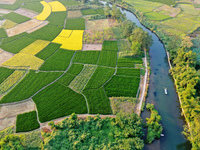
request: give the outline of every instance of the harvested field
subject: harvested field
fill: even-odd
[[[0,119],[0,130],[2,130],[6,128],[14,125],[16,121],[16,116],[8,118]]]
[[[43,24],[43,23],[47,21],[42,21],[34,19],[32,20],[28,20],[30,21],[25,22],[14,27],[6,30],[7,33],[9,37],[12,36],[25,32],[34,28]],[[43,26],[39,27],[41,28]]]
[[[82,14],[80,10],[75,10],[77,11],[68,11],[68,16],[66,17],[71,18],[78,18],[82,16]]]
[[[31,29],[27,31],[27,33],[31,33],[45,26],[50,22],[47,21],[43,21],[43,23],[39,25],[34,28]]]
[[[14,4],[16,1],[17,0],[0,0],[0,4]]]
[[[1,65],[1,64],[5,62],[14,56],[15,54],[9,52],[3,51],[0,53],[0,67]],[[1,48],[0,50],[1,52]]]
[[[21,8],[14,11],[14,12],[27,17],[32,18],[36,17],[38,14],[32,12],[24,9],[22,9]]]
[[[0,13],[3,14],[7,14],[11,12],[11,10],[1,9],[0,8]]]
[[[102,29],[109,28],[110,27],[108,19],[100,19],[98,20],[86,21],[86,30],[104,30]]]
[[[13,27],[17,25],[18,24],[10,20],[5,20],[5,21],[2,25],[3,30],[4,29],[8,29]]]
[[[98,51],[102,49],[102,44],[83,44],[83,46],[82,50],[85,51],[89,51],[92,50],[90,51],[97,50]]]

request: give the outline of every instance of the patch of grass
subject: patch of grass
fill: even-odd
[[[71,18],[78,18],[82,16],[82,14],[80,10],[75,10],[77,11],[68,11],[68,16],[66,17]]]
[[[89,110],[89,114],[111,114],[112,112],[110,104],[110,100],[109,99],[105,93],[104,88],[103,90],[103,86],[102,88],[90,90],[84,90],[83,93],[86,97],[88,102]]]
[[[12,12],[11,13],[3,15],[3,18],[8,19],[14,22],[19,24],[27,21],[31,19],[25,16],[23,16],[19,14]]]
[[[6,31],[2,28],[0,28],[0,38],[6,38],[7,36],[7,35]]]
[[[167,15],[162,14],[155,12],[147,12],[149,13],[145,13],[145,16],[150,20],[159,21],[173,18]]]
[[[81,11],[82,15],[90,15],[97,14],[97,12],[93,9],[84,9],[82,10]]]
[[[94,73],[87,84],[85,88],[86,89],[96,89],[102,86],[106,81],[110,79],[115,72],[115,69],[113,68],[102,67],[98,66]]]
[[[6,95],[2,98],[0,102],[1,104],[6,103],[8,103],[20,101],[31,97],[32,96],[39,90],[45,86],[52,82],[59,77],[62,73],[63,72],[43,72],[35,73],[35,72],[31,70],[27,76],[19,83]]]
[[[16,70],[12,70],[7,68],[0,67],[0,83],[1,83],[15,71]]]
[[[118,68],[117,71],[116,75],[132,76],[139,77],[140,77],[140,69],[136,69],[124,68]]]
[[[73,62],[75,62],[87,64],[97,64],[98,56],[99,58],[100,51],[78,51],[75,55],[74,59],[73,57]]]
[[[86,102],[83,96],[82,95],[75,92],[68,87],[62,85],[57,82],[54,83],[33,97],[33,99],[36,104],[39,115],[39,118],[40,122],[45,122],[54,119],[69,115],[72,113],[83,114],[87,113],[87,109]]]
[[[100,8],[99,9],[95,9],[96,12],[101,15],[104,15],[104,9]]]
[[[59,33],[60,33],[63,28],[63,26],[62,26],[47,25],[29,34],[28,36],[32,38],[46,40],[51,41],[55,38],[56,38]]]
[[[49,22],[49,24],[57,26],[63,26],[64,24],[64,22],[67,16],[67,11],[63,11],[65,12],[52,12],[48,18],[47,19]]]
[[[0,45],[0,49],[1,48],[6,51],[13,53],[15,53],[15,54],[19,52],[21,50],[29,45],[35,41],[36,41],[36,39],[30,38],[26,36],[24,36],[22,37],[7,43],[3,44]]]
[[[41,3],[37,2],[30,2],[32,3],[28,2],[27,3],[23,3],[25,4],[20,7],[25,8],[36,12],[41,13],[43,10],[43,5]]]
[[[168,1],[164,0],[146,0],[148,1],[157,2],[169,5],[170,6],[171,5],[175,5],[175,3],[176,5],[175,0],[166,0]]]
[[[143,62],[144,61],[140,58],[126,57],[122,57],[124,58],[118,58],[117,68],[118,67],[133,67],[134,69],[135,65],[136,64],[142,64]]]
[[[117,52],[107,51],[101,51],[97,65],[98,64],[99,65],[112,67],[116,67],[117,57]]]
[[[27,35],[29,33],[26,32],[22,32],[24,33],[21,33],[17,35],[5,38],[4,37],[1,43],[4,44],[18,39],[22,37]]]
[[[85,19],[83,18],[77,18],[73,19],[67,19],[66,22],[65,29],[74,30],[85,30]]]
[[[118,97],[122,96],[127,97],[136,97],[137,92],[138,90],[140,79],[141,78],[133,77],[127,77],[117,76],[113,76],[113,78],[104,86],[105,88],[106,93],[108,97]]]
[[[60,2],[65,6],[79,5],[82,4],[80,2],[73,0],[57,0]]]
[[[84,66],[85,65],[79,64],[72,64],[70,68],[70,69],[66,72],[74,75],[78,75],[82,70]]]
[[[16,126],[16,130],[17,134],[19,132],[24,132],[31,131],[40,127],[40,125],[37,120],[37,118],[36,111],[32,111],[27,113],[17,115]]]
[[[57,50],[60,48],[61,44],[53,43],[51,43],[41,51],[35,55],[37,57],[41,59],[45,60],[49,57]]]
[[[102,50],[107,50],[114,51],[118,51],[118,48],[117,41],[104,41],[103,43]]]
[[[40,70],[49,71],[62,71],[66,70],[69,65],[71,59],[74,53],[74,51],[67,50],[61,49],[60,49],[48,59],[45,62],[40,68]]]

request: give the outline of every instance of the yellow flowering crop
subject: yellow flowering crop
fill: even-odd
[[[47,46],[50,42],[49,41],[41,40],[36,40],[36,41],[26,47],[19,52],[21,53],[25,53],[33,55],[37,54],[39,52]]]
[[[6,20],[2,25],[3,30],[4,29],[8,29],[13,27],[17,25],[18,24],[10,20]]]
[[[41,20],[46,20],[51,13],[51,7],[47,2],[43,1],[39,2],[44,6],[43,10],[37,17],[36,15],[36,19]]]
[[[38,69],[44,62],[44,60],[40,59],[39,58],[34,56],[30,54],[23,53],[19,53],[15,55],[11,58],[2,64],[2,66],[4,66],[10,68],[24,68],[24,67],[34,70],[38,70]]]
[[[19,81],[23,76],[26,72],[25,70],[17,70],[15,71],[7,78],[0,84],[0,92],[1,94],[6,92],[7,91]]]
[[[65,11],[66,11],[66,10],[65,6],[61,3],[57,1],[52,1],[54,2],[49,2],[49,3],[52,8],[52,12]]]
[[[71,34],[73,30],[69,30],[63,29],[59,35],[57,36],[61,36],[64,37],[69,38],[69,37]]]

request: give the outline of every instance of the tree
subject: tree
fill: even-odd
[[[104,13],[106,17],[110,17],[111,13],[111,11],[110,13],[111,9],[108,4],[107,2],[105,9],[104,8]]]
[[[135,27],[135,23],[134,23],[129,20],[125,20],[121,25],[121,27],[122,31],[121,31],[123,34],[123,36],[128,37],[130,36]]]
[[[182,38],[182,41],[181,46],[186,48],[189,49],[193,46],[193,44],[190,37],[188,36],[186,36]]]
[[[131,47],[133,54],[134,55],[141,55],[142,49],[141,48],[141,44],[136,41],[137,42],[132,42],[132,46]]]

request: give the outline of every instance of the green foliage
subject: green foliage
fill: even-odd
[[[144,61],[140,58],[128,57],[124,57],[122,58],[118,58],[117,67],[135,67],[134,63],[135,64],[142,64],[143,62]]]
[[[117,71],[116,75],[130,76],[140,77],[140,69],[136,69],[124,68],[118,68]]]
[[[0,132],[0,139],[2,139],[6,137],[4,136],[14,133],[13,128],[13,126],[9,127],[1,131]]]
[[[98,14],[103,15],[104,15],[104,9],[100,8],[95,10]]]
[[[16,126],[16,132],[24,132],[31,131],[40,127],[40,125],[37,120],[37,118],[36,111],[32,111],[27,113],[17,115]]]
[[[120,35],[123,35],[125,37],[129,37],[134,29],[135,29],[135,23],[133,23],[133,22],[129,20],[125,20],[124,23],[123,21],[120,29],[120,33],[123,33]]]
[[[102,50],[116,51],[118,51],[118,48],[117,41],[104,41],[103,43]]]
[[[0,45],[0,49],[1,48],[6,51],[11,52],[16,54],[17,53],[22,50],[22,49],[26,47],[35,41],[36,41],[36,39],[30,38],[26,36],[24,36],[20,38],[10,42],[3,44]]]
[[[111,80],[104,86],[105,88],[106,93],[108,96],[109,97],[118,97],[122,96],[127,97],[136,97],[137,92],[138,90],[140,79],[141,78],[133,77],[128,77],[120,76],[114,75],[116,76],[113,76]]]
[[[157,2],[169,5],[169,6],[177,4],[175,2],[175,0],[166,0],[168,1],[164,0],[149,0],[147,1]]]
[[[59,49],[61,45],[62,44],[53,43],[51,43],[41,51],[35,55],[35,56],[44,60],[45,60],[52,55],[53,55],[53,53]]]
[[[59,33],[60,33],[63,28],[63,26],[61,26],[47,25],[29,34],[28,36],[32,38],[44,40],[51,41],[56,38]]]
[[[78,5],[82,4],[81,3],[77,1],[73,0],[57,0],[60,2],[65,6]]]
[[[110,101],[105,92],[103,88],[104,87],[102,87],[98,89],[86,90],[83,91],[83,94],[86,96],[89,108],[89,113],[92,114],[110,114],[112,113],[110,103]]]
[[[170,17],[170,16],[155,12],[147,12],[149,13],[145,13],[145,17],[151,20],[158,21],[162,21],[167,19],[171,19],[173,17]]]
[[[0,38],[6,38],[7,36],[7,35],[6,31],[2,28],[0,28]]]
[[[84,66],[85,65],[79,64],[72,64],[70,68],[70,69],[66,72],[74,75],[78,75],[82,70]]]
[[[31,97],[32,96],[38,91],[45,86],[52,82],[59,77],[62,73],[63,72],[43,72],[35,73],[35,72],[31,70],[27,76],[26,74],[26,77],[6,95],[1,99],[0,103],[8,103],[20,101]]]
[[[67,19],[66,22],[65,29],[74,30],[85,30],[85,19],[83,18],[75,18],[71,19]]]
[[[111,67],[116,67],[117,57],[117,52],[107,51],[101,51],[97,65],[98,64],[99,65]]]
[[[33,2],[29,3],[31,2],[25,2],[27,3],[23,3],[25,4],[20,7],[27,9],[40,13],[43,11],[43,5],[39,2]],[[37,0],[39,1],[41,0]]]
[[[11,13],[3,15],[3,18],[8,19],[14,22],[19,24],[29,20],[31,19],[25,16],[23,16],[19,14],[12,12]]]
[[[8,77],[16,70],[13,70],[6,68],[0,67],[0,84]]]
[[[47,19],[49,22],[49,24],[57,26],[63,26],[66,18],[67,16],[67,11],[63,11],[65,12],[52,12],[48,18]]]
[[[67,50],[63,49],[59,49],[59,50],[55,52],[52,56],[47,59],[43,65],[39,68],[40,70],[49,71],[62,71],[66,70],[69,65],[70,62],[73,55],[74,55],[74,51]]]
[[[115,69],[113,68],[101,67],[99,65],[90,79],[88,83],[85,88],[86,89],[96,89],[102,86],[103,86],[103,84],[111,78],[115,71]]]
[[[27,35],[29,33],[26,32],[22,32],[24,33],[17,34],[17,35],[5,38],[4,37],[1,43],[4,44],[10,42],[11,42],[20,38]]]
[[[82,95],[75,92],[68,87],[62,85],[57,82],[55,82],[55,83],[49,86],[34,96],[33,99],[36,104],[39,116],[39,118],[40,122],[44,122],[69,115],[72,113],[83,114],[87,113],[87,109],[86,102],[83,96]]]
[[[73,62],[75,62],[87,64],[97,64],[97,61],[99,57],[100,51],[79,51],[77,52],[76,53],[74,59],[73,57]]]
[[[34,131],[24,134],[25,138],[24,143],[26,144],[24,144],[26,148],[27,149],[34,150],[38,150],[42,149],[43,143],[43,141],[41,137],[41,132],[39,131]]]
[[[97,12],[93,9],[84,9],[82,10],[81,11],[82,15],[90,15],[97,14]]]

